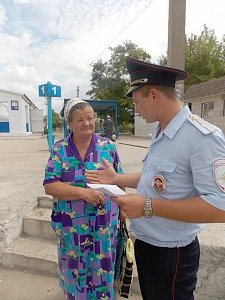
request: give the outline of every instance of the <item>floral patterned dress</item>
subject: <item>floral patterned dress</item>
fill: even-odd
[[[59,281],[67,299],[71,300],[114,299],[114,292],[113,288],[114,280],[114,270],[116,250],[116,242],[118,222],[118,206],[110,198],[106,196],[105,203],[96,207],[82,199],[70,201],[65,201],[62,199],[55,200],[52,215],[52,225],[58,237],[58,255]],[[72,136],[56,142],[52,149],[46,168],[45,173],[44,184],[59,181],[67,183],[72,185],[86,188],[86,181],[84,175],[85,170],[93,170],[102,168],[102,157],[109,161],[117,172],[122,172],[120,161],[115,145],[107,139],[93,134],[92,139],[84,160],[81,159],[76,147],[72,140]]]

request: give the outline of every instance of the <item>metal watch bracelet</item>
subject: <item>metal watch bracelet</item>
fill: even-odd
[[[148,197],[145,200],[144,204],[143,215],[144,217],[151,218],[153,214],[152,205],[152,198]]]

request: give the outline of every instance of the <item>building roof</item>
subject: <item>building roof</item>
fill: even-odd
[[[31,108],[36,109],[37,109],[37,106],[24,94],[22,95],[21,95],[24,100],[29,104]]]
[[[222,77],[214,79],[198,84],[192,86],[185,92],[184,96],[184,100],[188,100],[191,99],[196,98],[213,95],[221,94],[225,94],[225,76]]]
[[[24,94],[20,94],[22,93],[7,90],[3,89],[0,89],[0,91],[7,93],[13,94],[20,95],[23,99],[24,100],[29,104],[31,108],[36,109],[37,109],[37,106]]]

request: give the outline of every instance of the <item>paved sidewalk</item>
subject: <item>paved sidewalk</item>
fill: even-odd
[[[1,190],[0,199],[7,196],[14,197],[15,201],[19,201],[18,196],[18,190],[21,195],[26,193],[28,196],[32,189],[39,196],[44,194],[42,183],[44,169],[48,156],[48,145],[45,137],[32,136],[24,138],[0,138],[1,159],[0,178],[0,188]],[[199,235],[200,244],[202,253],[198,278],[195,300],[225,300],[225,224],[209,224]],[[19,270],[4,269],[0,266],[0,300],[64,300],[64,296],[58,286],[57,278],[36,273],[31,273],[27,270],[17,271]],[[120,157],[122,161],[125,172],[137,172],[141,171],[142,165],[142,161],[147,151],[147,148],[151,142],[151,138],[139,138],[132,136],[125,136],[121,135],[116,142]],[[130,299],[140,299],[140,296],[134,295]],[[7,210],[7,202],[5,206]]]
[[[66,300],[62,292],[59,287],[56,277],[51,276],[37,273],[29,272],[25,269],[10,269],[4,268],[0,266],[0,300]]]
[[[121,135],[117,140],[117,144],[122,145],[128,145],[133,147],[142,148],[146,149],[146,152],[151,142],[151,139],[149,138],[135,137],[132,135]]]

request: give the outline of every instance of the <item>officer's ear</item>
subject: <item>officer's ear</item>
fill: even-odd
[[[158,101],[160,98],[160,91],[156,88],[151,88],[150,91],[150,93],[152,97],[153,101]]]

